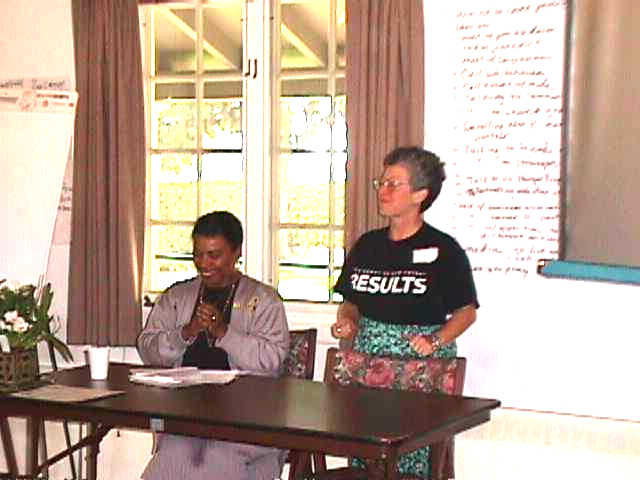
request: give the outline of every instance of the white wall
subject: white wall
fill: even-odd
[[[636,286],[534,277],[526,280],[498,279],[480,276],[476,279],[481,303],[478,322],[459,341],[461,352],[469,358],[466,394],[493,397],[501,400],[504,406],[593,416],[636,420],[640,420],[640,385],[637,379],[636,341],[640,336],[640,327],[634,305],[640,289]]]
[[[486,271],[475,275],[480,306],[477,323],[459,339],[460,353],[469,358],[465,394],[498,398],[505,406],[640,421],[640,382],[636,381],[636,344],[640,334],[640,319],[635,304],[640,292],[640,287],[599,282],[543,278],[535,273],[536,257],[531,256],[531,272],[526,277]],[[463,68],[451,59],[460,57],[456,26],[474,24],[470,19],[456,20],[457,11],[473,11],[477,22],[491,25],[490,33],[512,32],[512,22],[522,21],[519,14],[514,14],[508,24],[502,23],[509,8],[522,6],[527,9],[525,26],[551,27],[557,24],[535,13],[538,7],[563,3],[540,0],[508,0],[440,2],[436,0],[425,0],[426,73],[425,144],[441,155],[450,176],[444,183],[441,195],[426,215],[427,220],[448,233],[457,228],[455,236],[467,235],[467,241],[485,234],[486,211],[475,211],[475,222],[466,220],[464,211],[452,207],[456,199],[451,192],[461,196],[470,183],[465,173],[482,182],[492,175],[499,177],[513,167],[502,141],[492,144],[500,153],[500,162],[493,162],[490,155],[484,156],[485,166],[477,166],[469,155],[456,164],[455,148],[463,151],[474,139],[463,134],[462,127],[472,114],[460,113],[463,107],[470,112],[485,111],[483,103],[462,102],[463,94],[452,89],[461,85],[456,80]],[[561,88],[562,72],[549,66],[544,76]],[[545,132],[551,146],[560,136],[560,127]],[[504,196],[505,205],[521,206],[522,199],[515,196]],[[478,66],[490,72],[498,70],[490,58]],[[556,65],[563,65],[562,48],[559,44],[553,54],[559,56]],[[503,14],[479,15],[478,11],[493,12],[501,5]],[[550,160],[560,165],[560,147]],[[536,138],[537,129],[529,128],[525,136]],[[539,46],[536,55],[551,55]],[[540,247],[540,243],[528,242],[525,248]],[[507,117],[493,117],[492,121],[504,120],[506,133]],[[462,220],[468,221],[466,229],[457,229]],[[499,255],[493,255],[497,266],[504,259]],[[536,103],[525,107],[545,107]],[[474,253],[468,253],[474,266]],[[488,43],[476,40],[483,48]],[[518,173],[528,174],[524,167]]]
[[[27,78],[55,78],[66,79],[75,85],[75,72],[73,52],[73,38],[71,18],[70,0],[2,0],[3,13],[0,17],[0,80]],[[47,280],[51,282],[54,294],[52,313],[56,314],[65,322],[67,306],[69,244],[59,244],[51,246],[47,271]],[[59,337],[66,338],[66,329],[63,324]],[[45,352],[41,350],[41,358],[47,358]]]
[[[70,77],[73,81],[74,75],[73,41],[70,8],[71,0],[2,0],[3,13],[0,17],[0,78],[41,77]]]

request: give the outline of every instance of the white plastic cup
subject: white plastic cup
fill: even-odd
[[[91,377],[92,380],[106,380],[108,373],[109,361],[110,347],[90,347],[88,352]]]

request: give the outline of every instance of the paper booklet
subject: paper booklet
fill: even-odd
[[[181,387],[202,384],[226,384],[232,381],[240,375],[247,374],[250,372],[239,370],[201,370],[196,367],[181,367],[169,369],[133,369],[130,371],[129,378],[131,382],[164,387]]]
[[[46,385],[32,389],[15,392],[10,395],[23,398],[61,402],[81,402],[95,400],[124,393],[124,391],[85,387],[76,387],[58,384]]]

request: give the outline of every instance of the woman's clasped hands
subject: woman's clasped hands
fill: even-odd
[[[227,327],[222,314],[218,308],[214,305],[206,302],[200,302],[197,306],[191,319],[190,323],[185,326],[185,332],[189,338],[196,337],[202,331],[207,332],[208,336],[215,338],[221,338],[226,333]]]

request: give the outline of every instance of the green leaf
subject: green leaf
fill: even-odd
[[[66,361],[73,361],[73,356],[70,350],[66,344],[58,339],[52,335],[47,339],[51,344]]]
[[[47,315],[52,302],[53,294],[50,283],[47,283],[42,289],[40,294],[39,311]]]

